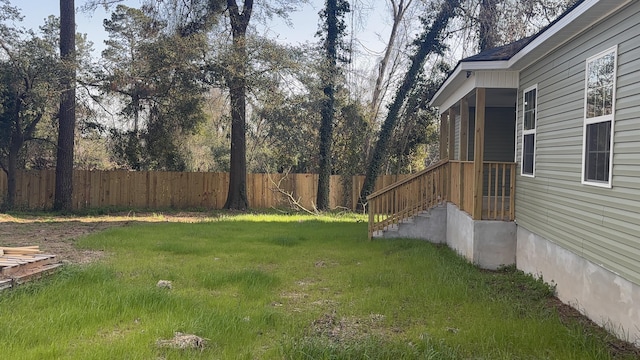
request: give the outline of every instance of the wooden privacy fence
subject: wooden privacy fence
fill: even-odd
[[[120,170],[104,171],[75,170],[73,174],[74,191],[72,196],[74,209],[103,208],[109,207],[120,208],[156,209],[169,208],[182,209],[195,208],[220,209],[225,205],[229,182],[228,173],[142,171],[137,172]],[[289,206],[288,197],[276,191],[276,183],[284,191],[291,194],[302,206],[311,209],[315,203],[318,174],[247,174],[247,194],[250,206],[254,208],[285,207]],[[55,181],[55,170],[25,170],[17,172],[16,208],[36,210],[51,208],[53,204]],[[353,176],[350,190],[345,191],[341,175],[332,175],[330,185],[330,208],[343,207],[354,210],[365,176]],[[380,189],[409,175],[387,175],[377,178],[376,189]],[[0,172],[0,202],[7,195],[7,181],[5,172]]]

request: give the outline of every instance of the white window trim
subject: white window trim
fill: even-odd
[[[586,59],[585,64],[585,81],[583,99],[584,97],[583,132],[582,159],[581,174],[581,183],[585,185],[607,188],[612,188],[613,162],[613,156],[614,134],[615,132],[614,125],[617,83],[617,66],[618,68],[617,56],[618,44]],[[591,118],[587,118],[587,102],[588,80],[588,67],[589,63],[612,52],[614,55],[612,102],[611,114]],[[608,182],[591,181],[586,179],[585,174],[587,141],[586,137],[587,133],[587,125],[604,122],[611,121],[610,134],[609,163]]]
[[[538,83],[523,90],[522,97],[522,115],[523,113],[522,122],[521,149],[521,158],[520,156],[521,163],[520,176],[535,178],[536,167],[537,137],[536,131],[538,124]],[[536,90],[535,101],[536,105],[534,114],[534,118],[535,124],[534,129],[525,130],[525,98],[526,94],[532,90]],[[534,145],[533,168],[533,172],[530,174],[528,173],[524,173],[524,141],[525,135],[529,135],[534,134]]]

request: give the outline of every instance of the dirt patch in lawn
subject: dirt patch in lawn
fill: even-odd
[[[317,319],[313,321],[310,327],[309,336],[315,337],[320,336],[325,337],[335,343],[356,342],[363,339],[368,336],[377,335],[384,338],[387,330],[383,323],[384,315],[378,314],[372,314],[367,318],[345,317],[338,318],[334,312],[324,314]]]
[[[82,236],[115,227],[126,226],[133,223],[144,222],[200,222],[212,219],[209,214],[197,212],[182,212],[169,214],[157,213],[142,213],[127,212],[103,216],[89,216],[85,217],[73,216],[33,216],[29,215],[19,216],[0,214],[0,246],[21,246],[38,245],[43,252],[57,256],[58,260],[78,264],[86,264],[105,256],[102,251],[79,249],[74,246],[75,241]]]
[[[179,349],[194,349],[203,350],[206,345],[208,340],[192,334],[184,334],[180,332],[175,332],[173,339],[161,339],[156,342],[157,347],[165,347]]]

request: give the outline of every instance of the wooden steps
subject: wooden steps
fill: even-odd
[[[40,250],[38,246],[28,246],[24,247],[0,247],[0,291],[31,280],[39,278],[54,271],[63,265],[57,261],[56,255],[47,254],[43,254]]]

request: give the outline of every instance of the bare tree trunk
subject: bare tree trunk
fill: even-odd
[[[72,194],[73,186],[72,181],[73,171],[75,117],[75,80],[76,76],[75,55],[75,11],[74,0],[60,0],[60,52],[65,68],[65,73],[62,78],[62,88],[59,115],[59,125],[55,189],[54,210],[72,211]]]
[[[231,132],[230,177],[229,189],[225,209],[246,210],[249,206],[246,188],[246,121],[246,75],[247,60],[245,34],[252,12],[253,0],[245,0],[242,13],[240,13],[235,0],[227,0],[232,31],[234,60],[228,74],[228,81],[230,89],[232,127]]]
[[[481,0],[479,14],[479,48],[480,52],[488,49],[495,48],[500,42],[497,28],[498,16],[496,4],[500,0]]]
[[[3,167],[7,175],[7,195],[2,205],[2,209],[5,210],[12,209],[15,204],[16,189],[17,187],[16,176],[18,159],[20,150],[24,142],[24,135],[22,131],[22,123],[20,115],[22,105],[24,100],[24,96],[18,96],[14,104],[13,112],[15,119],[15,125],[9,140],[10,142],[9,146],[8,159],[6,166],[6,168]]]
[[[396,92],[395,97],[380,131],[379,138],[371,158],[360,195],[358,206],[360,210],[364,209],[366,202],[366,197],[372,193],[374,188],[376,179],[380,173],[380,169],[387,154],[387,146],[391,136],[401,109],[409,92],[414,85],[418,75],[427,57],[430,53],[439,49],[441,45],[441,34],[447,26],[451,18],[455,16],[455,11],[459,6],[461,0],[445,0],[439,12],[428,29],[426,28],[417,43],[418,47],[417,52],[411,57],[411,65],[404,77],[402,83]]]
[[[322,120],[320,131],[319,166],[319,173],[316,205],[318,210],[328,210],[330,207],[330,178],[332,167],[332,145],[333,127],[335,112],[334,108],[335,104],[335,93],[337,70],[337,40],[339,35],[338,22],[338,5],[337,0],[327,0],[326,5],[327,36],[325,44],[326,67],[323,72],[325,72],[324,95],[321,112]]]
[[[324,88],[325,97],[322,107],[322,122],[320,130],[319,169],[318,185],[316,201],[318,210],[328,210],[330,207],[330,179],[332,167],[332,159],[331,161],[332,151],[333,121],[334,117],[334,106],[335,100],[334,87],[329,85]]]
[[[27,93],[30,85],[27,85],[27,89],[23,94],[19,94],[16,98],[12,108],[15,121],[10,137],[9,142],[8,160],[6,166],[3,166],[3,169],[7,175],[7,182],[8,188],[7,195],[1,207],[3,209],[10,209],[14,207],[16,198],[18,161],[23,146],[26,141],[31,139],[38,123],[42,118],[43,113],[37,114],[23,129],[22,107],[27,97]],[[30,83],[28,76],[22,79],[26,85]]]
[[[386,71],[394,46],[398,30],[403,19],[407,9],[411,4],[413,0],[390,0],[392,6],[393,16],[393,22],[391,32],[388,39],[384,55],[379,64],[378,70],[378,74],[373,92],[370,108],[373,120],[376,120],[379,112],[382,90],[382,86],[386,76]]]

